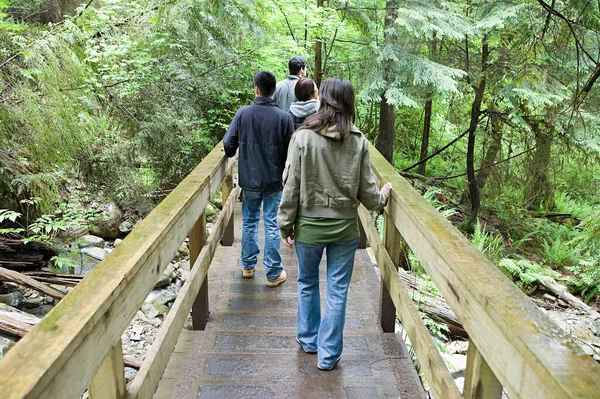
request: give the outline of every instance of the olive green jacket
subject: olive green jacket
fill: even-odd
[[[287,161],[283,174],[284,187],[277,219],[278,226],[283,230],[291,231],[298,216],[318,218],[348,219],[357,217],[357,208],[361,202],[368,210],[379,210],[387,204],[387,196],[380,193],[370,169],[369,142],[355,126],[343,140],[334,125],[316,132],[306,129],[302,129],[295,132],[289,145]]]

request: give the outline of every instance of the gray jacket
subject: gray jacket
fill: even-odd
[[[369,211],[383,208],[387,203],[388,197],[380,193],[370,169],[369,142],[355,126],[342,142],[340,133],[336,130],[335,125],[317,132],[303,128],[295,132],[290,142],[286,164],[283,174],[284,186],[277,219],[279,229],[292,230],[298,216],[322,218],[347,219],[357,217],[357,208],[361,202]]]
[[[278,107],[285,112],[288,112],[292,102],[297,101],[297,99],[294,93],[295,86],[297,82],[301,77],[297,75],[290,75],[282,81],[277,83],[276,90],[272,98],[276,102]]]

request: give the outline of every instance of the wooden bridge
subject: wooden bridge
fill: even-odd
[[[380,183],[390,182],[395,186],[386,211],[383,244],[368,213],[362,208],[359,217],[382,274],[379,283],[366,253],[359,250],[350,292],[344,353],[338,368],[330,372],[318,371],[315,356],[303,353],[295,343],[296,269],[293,251],[282,250],[288,280],[282,285],[268,290],[260,273],[252,280],[241,280],[237,261],[240,241],[234,237],[237,189],[233,188],[233,160],[225,158],[219,144],[197,167],[127,238],[0,361],[0,398],[80,398],[87,389],[90,398],[245,398],[363,398],[382,397],[421,398],[425,395],[401,341],[393,331],[397,312],[409,337],[423,374],[435,398],[500,398],[504,389],[510,398],[600,398],[600,367],[559,329],[524,294],[429,204],[372,148],[372,168]],[[404,243],[409,245],[470,335],[464,393],[458,390],[396,270],[404,260]],[[189,237],[192,269],[134,380],[125,385],[121,336],[185,238]],[[210,236],[207,236],[204,208],[221,187],[224,205]],[[190,311],[195,331],[182,330]]]

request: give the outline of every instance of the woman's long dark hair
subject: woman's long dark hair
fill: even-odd
[[[316,131],[329,126],[336,125],[337,129],[341,134],[342,140],[348,134],[353,125],[355,114],[355,100],[353,88],[349,80],[334,78],[330,78],[322,82],[319,93],[319,98],[320,106],[318,111],[314,114],[306,119],[301,128]]]

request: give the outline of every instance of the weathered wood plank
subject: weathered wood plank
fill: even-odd
[[[401,264],[402,260],[402,255],[400,250],[403,240],[399,232],[394,226],[393,221],[389,220],[389,215],[384,212],[384,239],[383,244],[397,271]],[[395,332],[396,308],[390,296],[390,292],[382,279],[382,283],[380,291],[380,323],[384,332]],[[404,263],[401,268],[407,268]]]
[[[86,389],[103,359],[108,355],[112,344],[118,340],[158,278],[185,238],[211,197],[211,188],[220,184],[210,181],[210,175],[223,176],[234,161],[226,159],[219,150],[215,148],[200,164],[122,243],[69,294],[55,308],[0,361],[0,383],[5,398],[42,397],[78,397]],[[31,363],[31,358],[36,358],[37,362]]]
[[[135,379],[128,385],[127,399],[152,397],[157,388],[187,317],[189,311],[202,283],[205,279],[221,237],[226,227],[227,222],[232,216],[238,190],[233,190],[233,194],[228,198],[214,226],[213,233],[209,238],[193,265],[189,275],[178,296],[147,354],[143,364]]]
[[[124,364],[122,346],[120,338],[118,342],[112,349],[100,367],[97,373],[94,377],[88,391],[90,399],[119,399],[124,397],[125,393]]]
[[[470,341],[467,354],[467,365],[464,384],[464,399],[501,399],[503,389],[501,384],[493,373],[486,361],[481,355],[474,344]]]
[[[454,381],[413,303],[407,288],[401,279],[392,260],[380,240],[375,226],[366,209],[362,205],[359,209],[359,216],[364,228],[377,261],[378,266],[381,272],[382,279],[390,292],[390,297],[394,304],[412,344],[424,374],[436,398],[440,399],[449,398],[463,398]]]
[[[221,186],[222,194],[222,203],[224,204],[228,199],[231,193],[234,188],[233,175],[233,168],[228,171],[228,172]],[[227,226],[224,232],[220,243],[224,246],[232,246],[234,239],[234,219],[232,215],[227,223]]]
[[[192,323],[193,330],[204,330],[208,321],[209,311],[208,288],[208,280],[204,279],[198,292],[191,309]],[[206,241],[207,236],[206,221],[206,216],[204,211],[194,226],[189,235],[190,263],[193,265],[198,257]]]
[[[371,145],[372,168],[379,184],[391,182],[394,186],[388,208],[396,226],[460,320],[488,364],[512,398],[581,398],[594,397],[600,387],[600,367],[591,358],[580,351],[570,337],[554,324],[493,264],[415,191]]]
[[[15,271],[0,267],[0,281],[6,281],[13,282],[18,284],[35,290],[43,294],[51,297],[55,299],[60,300],[66,295],[62,292],[37,281],[30,277]]]

